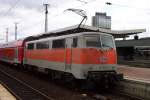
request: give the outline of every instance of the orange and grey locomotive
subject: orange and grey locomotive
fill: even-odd
[[[95,83],[95,84],[104,85],[113,84],[122,78],[122,74],[118,74],[116,70],[117,58],[116,54],[116,50],[114,40],[112,35],[104,33],[98,32],[78,32],[80,33],[69,34],[57,36],[48,36],[50,35],[44,36],[36,36],[36,38],[27,37],[27,38],[13,43],[9,47],[9,44],[4,46],[0,46],[0,60],[5,61],[16,64],[21,64],[26,67],[26,66],[32,70],[47,73],[54,79],[63,79],[67,77],[68,78],[79,80],[89,80]]]

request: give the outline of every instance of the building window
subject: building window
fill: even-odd
[[[59,40],[53,40],[52,48],[65,48],[65,39],[61,39]]]
[[[40,42],[36,43],[36,48],[39,49],[49,49],[49,41],[43,41],[45,42]]]
[[[78,39],[77,38],[73,38],[73,47],[76,48],[77,47]]]
[[[34,49],[34,43],[30,43],[27,45],[27,49],[32,50]]]

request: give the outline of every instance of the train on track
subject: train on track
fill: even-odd
[[[70,80],[74,79],[82,81],[89,81],[101,86],[107,85],[107,87],[117,82],[118,82],[118,80],[122,79],[122,74],[117,73],[116,68],[117,61],[116,50],[114,40],[112,35],[100,32],[95,32],[89,31],[83,32],[77,31],[79,32],[73,31],[71,32],[66,30],[62,32],[61,31],[57,32],[51,32],[35,36],[25,37],[27,38],[23,39],[12,42],[7,43],[0,46],[0,60],[6,62],[18,65],[20,65],[25,68],[28,69],[35,71],[43,72],[48,74],[53,79],[59,79]]]

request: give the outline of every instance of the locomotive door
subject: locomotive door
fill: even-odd
[[[65,53],[65,71],[70,71],[71,70],[72,60],[72,47],[73,39],[71,38],[67,38],[66,40]]]

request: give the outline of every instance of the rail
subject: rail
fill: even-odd
[[[7,73],[0,70],[0,78],[1,82],[0,82],[3,86],[7,88],[7,90],[11,92],[16,98],[18,100],[31,100],[35,99],[40,100],[54,100],[54,99],[50,97],[35,89],[30,86],[22,81],[17,79],[18,78],[16,78],[12,76]]]

